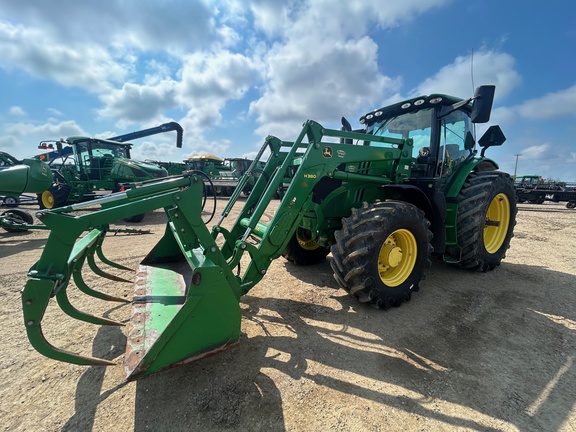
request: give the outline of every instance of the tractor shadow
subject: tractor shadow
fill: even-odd
[[[391,409],[439,422],[447,427],[489,431],[514,426],[522,430],[558,430],[568,420],[574,404],[572,384],[576,379],[575,312],[568,306],[576,302],[575,276],[537,267],[506,263],[493,273],[470,273],[434,261],[420,292],[400,308],[384,312],[361,305],[341,290],[335,291],[336,281],[315,288],[339,305],[334,307],[282,298],[265,298],[249,295],[242,298],[243,330],[250,329],[249,335],[243,335],[237,348],[201,361],[155,374],[136,383],[135,430],[283,430],[303,426],[286,423],[287,406],[301,410],[300,420],[319,415],[336,425],[339,413],[329,408],[338,394],[340,404],[352,401],[359,410],[363,405],[379,410],[382,416]],[[301,278],[310,273],[321,274],[321,281],[330,271],[328,263],[302,269]],[[546,287],[552,282],[564,302],[547,301]],[[486,415],[492,420],[493,427],[486,425]]]
[[[27,232],[18,232],[14,233],[0,233],[0,258],[5,258],[22,252],[23,251],[39,249],[43,247],[46,243],[46,238],[39,239],[37,238],[26,238]]]

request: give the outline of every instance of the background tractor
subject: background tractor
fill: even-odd
[[[210,230],[200,218],[205,189],[201,174],[192,170],[180,176],[143,183],[134,188],[93,201],[102,209],[77,215],[83,204],[38,213],[52,233],[22,292],[24,321],[30,342],[42,355],[77,364],[107,365],[112,361],[84,356],[53,347],[43,336],[41,321],[52,296],[64,312],[77,319],[98,324],[120,324],[76,310],[68,300],[67,289],[72,276],[78,288],[95,297],[104,294],[86,290],[80,271],[85,260],[94,265],[95,254],[103,258],[101,248],[110,220],[162,208],[167,216],[166,233],[139,264],[124,366],[129,380],[226,349],[239,341],[241,320],[240,298],[264,278],[272,261],[281,256],[300,265],[320,263],[331,253],[330,263],[337,283],[360,301],[381,309],[402,305],[417,291],[433,255],[449,263],[471,270],[487,271],[499,266],[510,244],[516,217],[516,197],[512,179],[484,154],[490,146],[501,145],[506,139],[498,126],[491,126],[478,142],[482,150],[477,154],[474,124],[489,121],[495,86],[479,86],[474,97],[466,100],[439,94],[417,97],[368,113],[360,118],[361,128],[354,130],[345,118],[341,130],[328,129],[309,119],[294,142],[269,137],[242,178],[215,225]],[[244,201],[233,224],[223,225],[264,153],[270,155],[249,196]],[[277,190],[288,177],[291,181],[273,213],[267,210]]]
[[[179,123],[171,122],[155,127],[105,139],[86,137],[70,137],[65,140],[41,142],[38,149],[51,150],[35,157],[47,162],[53,170],[55,179],[54,183],[37,197],[41,209],[48,208],[53,208],[94,199],[98,195],[97,191],[102,190],[114,192],[119,191],[124,184],[166,177],[168,173],[165,169],[154,164],[131,159],[130,152],[132,145],[126,141],[169,131],[177,131],[177,147],[181,147],[183,131]]]

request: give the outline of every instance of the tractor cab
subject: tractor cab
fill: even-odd
[[[125,144],[112,141],[81,137],[71,137],[66,140],[73,148],[78,167],[79,175],[85,180],[105,180],[111,175],[114,164],[121,160],[130,159],[130,152],[131,144]]]
[[[398,139],[412,139],[412,177],[422,177],[429,178],[448,177],[455,172],[460,164],[474,155],[475,140],[473,123],[488,122],[494,93],[494,86],[481,86],[473,98],[465,100],[441,94],[434,94],[427,96],[421,96],[373,111],[360,118],[360,123],[366,126],[366,132],[373,135]],[[373,146],[381,144],[366,140],[365,144]]]

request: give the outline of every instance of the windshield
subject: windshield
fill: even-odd
[[[414,143],[414,154],[417,154],[421,148],[430,146],[431,129],[433,109],[429,108],[414,112],[408,113],[386,119],[373,125],[373,135],[401,139],[412,138]],[[371,146],[384,146],[384,143],[371,142]]]
[[[120,146],[109,143],[99,142],[94,142],[92,145],[92,152],[93,156],[103,156],[108,155],[116,157],[128,158],[125,146]]]

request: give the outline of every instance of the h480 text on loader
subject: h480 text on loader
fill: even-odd
[[[101,209],[76,216],[83,203],[36,213],[51,231],[39,261],[31,268],[21,299],[28,338],[36,350],[53,359],[85,365],[106,365],[114,362],[80,355],[54,347],[43,337],[41,323],[50,299],[55,297],[60,308],[70,316],[90,323],[116,325],[121,324],[77,310],[69,301],[67,291],[71,277],[80,290],[102,299],[107,296],[86,286],[80,270],[87,259],[92,265],[96,254],[108,265],[116,264],[104,258],[101,248],[110,222],[123,215],[163,209],[167,217],[166,233],[139,264],[124,365],[129,380],[226,349],[239,340],[241,318],[240,297],[254,287],[265,275],[272,260],[282,256],[298,264],[318,263],[332,253],[331,265],[338,284],[361,301],[382,309],[400,305],[418,291],[432,254],[466,269],[488,271],[499,265],[509,247],[516,216],[516,199],[512,179],[484,154],[488,147],[502,144],[505,138],[498,126],[491,126],[478,142],[482,150],[479,157],[475,149],[474,124],[489,121],[495,86],[480,86],[473,97],[466,100],[439,94],[414,98],[368,113],[359,120],[363,128],[354,131],[344,118],[342,130],[327,129],[313,121],[307,120],[294,143],[268,137],[248,172],[243,176],[216,224],[209,230],[201,218],[205,188],[201,176],[193,170],[180,176],[141,183],[132,189],[90,202]],[[266,165],[230,229],[223,226],[251,173],[267,149],[270,153]],[[292,174],[290,183],[271,219],[265,222],[264,213],[288,171]],[[242,257],[249,263],[240,267]]]

